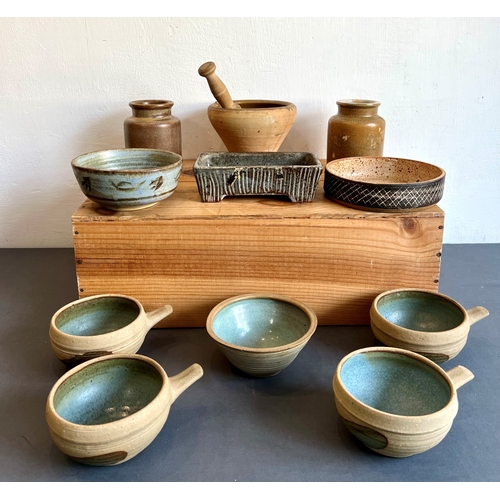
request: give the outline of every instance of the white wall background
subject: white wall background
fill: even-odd
[[[0,18],[0,247],[72,247],[71,216],[85,199],[73,176],[69,161],[84,152],[123,146],[122,122],[130,113],[128,102],[135,99],[173,99],[173,113],[182,120],[184,158],[196,158],[200,152],[226,150],[207,119],[206,108],[213,100],[206,81],[196,71],[203,62],[214,60],[234,99],[262,98],[293,101],[298,107],[297,120],[280,150],[315,152],[321,159],[326,156],[327,119],[337,112],[336,100],[343,98],[367,98],[381,100],[380,114],[387,120],[385,155],[415,159],[439,165],[448,172],[441,207],[446,211],[445,243],[500,243],[500,18],[174,18]]]

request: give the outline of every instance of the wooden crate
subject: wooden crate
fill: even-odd
[[[383,291],[400,287],[415,287],[436,291],[438,287],[444,220],[444,212],[437,206],[406,213],[378,213],[355,210],[332,202],[324,196],[322,179],[313,203],[292,203],[281,197],[234,197],[215,203],[202,203],[192,172],[193,161],[184,161],[184,171],[174,195],[151,208],[133,212],[111,212],[88,200],[72,216],[76,267],[80,297],[104,293],[120,293],[136,297],[148,311],[165,304],[173,305],[174,313],[156,326],[161,327],[202,327],[212,306],[229,297],[250,292],[269,292],[283,294],[304,302],[316,312],[320,325],[369,324],[369,308],[374,297]]]

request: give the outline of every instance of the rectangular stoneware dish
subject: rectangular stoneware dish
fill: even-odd
[[[194,165],[194,171],[199,193],[203,202],[218,202],[227,196],[270,195],[282,195],[287,197],[293,202],[310,202],[314,199],[323,167],[317,156],[307,152],[301,152],[227,153],[221,152],[213,153],[206,152],[199,155]]]

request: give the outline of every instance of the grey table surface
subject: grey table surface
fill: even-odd
[[[225,482],[230,481],[371,482],[500,481],[500,333],[497,326],[500,309],[500,245],[444,245],[439,290],[455,299],[466,308],[481,305],[490,310],[490,316],[473,326],[466,346],[456,358],[442,365],[445,371],[459,364],[468,367],[475,375],[475,379],[458,390],[459,412],[448,435],[438,446],[424,453],[403,459],[386,458],[368,450],[349,433],[339,418],[334,403],[332,380],[336,366],[342,357],[355,349],[378,344],[368,326],[321,326],[292,365],[275,377],[264,379],[251,378],[233,368],[209,337],[205,329],[155,329],[150,332],[139,352],[158,361],[171,376],[195,362],[204,367],[204,376],[184,393],[173,405],[164,428],[150,446],[132,460],[114,467],[91,467],[72,461],[60,452],[52,442],[45,419],[45,402],[51,387],[68,369],[54,356],[48,337],[49,319],[58,308],[78,298],[72,249],[0,249],[0,480],[5,481],[76,481],[80,482],[117,481]]]

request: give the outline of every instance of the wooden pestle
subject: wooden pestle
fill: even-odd
[[[222,108],[233,109],[241,109],[240,104],[234,103],[225,85],[215,73],[216,67],[215,62],[206,62],[199,67],[198,72],[201,76],[206,78],[213,95]]]

